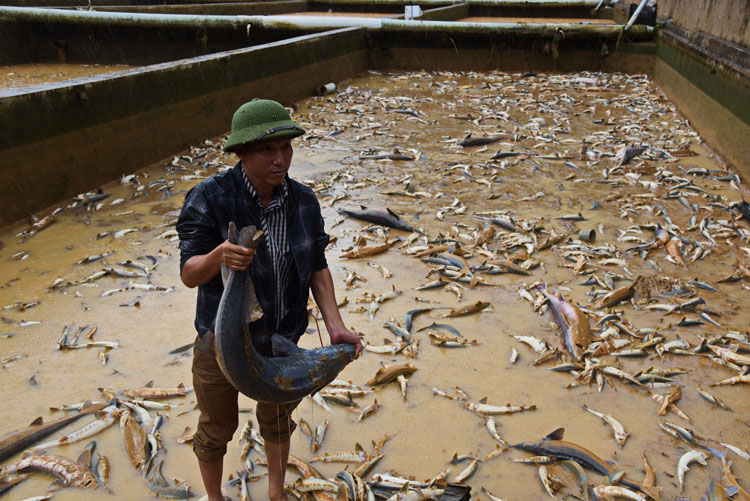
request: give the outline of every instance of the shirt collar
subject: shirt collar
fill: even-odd
[[[289,192],[287,184],[287,179],[285,178],[283,183],[274,190],[274,195],[269,206],[265,209],[273,209],[284,206],[289,196]],[[262,205],[257,192],[243,169],[241,168],[242,179],[251,198],[261,207]]]

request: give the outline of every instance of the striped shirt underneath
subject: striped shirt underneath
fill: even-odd
[[[288,284],[291,267],[292,256],[287,231],[287,220],[285,207],[289,198],[287,183],[285,180],[275,192],[273,198],[267,207],[263,207],[256,191],[243,169],[242,176],[246,187],[251,197],[261,210],[261,223],[267,247],[271,258],[274,280],[273,288],[275,301],[273,301],[275,321],[274,329],[278,328],[281,321],[288,311],[284,293]]]

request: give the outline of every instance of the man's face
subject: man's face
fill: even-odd
[[[268,191],[282,184],[290,166],[293,154],[293,149],[291,143],[291,138],[280,138],[248,144],[236,152],[241,161],[246,174],[256,189],[261,193]]]

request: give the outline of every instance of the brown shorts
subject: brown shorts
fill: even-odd
[[[223,458],[227,449],[226,445],[232,438],[238,426],[238,392],[225,377],[214,358],[195,348],[192,368],[194,389],[200,411],[198,426],[193,441],[193,451],[201,462],[214,462]],[[256,412],[261,436],[267,441],[276,443],[287,442],[296,425],[291,416],[292,411],[298,406],[298,402],[279,404],[256,403]]]

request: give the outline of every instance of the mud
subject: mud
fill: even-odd
[[[622,251],[639,243],[622,240],[626,234],[650,241],[649,223],[668,225],[665,215],[687,240],[707,242],[696,229],[689,230],[691,215],[713,221],[734,219],[731,213],[710,207],[711,202],[727,205],[748,196],[746,186],[718,179],[728,172],[651,81],[641,74],[371,73],[338,85],[343,92],[296,102],[295,117],[309,132],[296,142],[291,176],[312,186],[319,195],[328,232],[337,238],[327,252],[345,322],[374,345],[396,339],[382,324],[422,306],[454,308],[482,300],[491,303],[483,312],[456,318],[438,318],[440,310],[415,317],[412,337],[420,342],[417,359],[368,353],[346,368],[340,377],[363,385],[383,363],[413,363],[419,369],[410,378],[405,402],[397,383],[356,399],[362,409],[376,399],[383,406],[375,414],[357,422],[358,414],[333,406],[332,413],[305,399],[294,415],[314,427],[327,418],[331,422],[321,450],[311,453],[307,437],[298,431],[292,438],[292,454],[307,460],[327,452],[353,450],[357,442],[371,453],[372,442],[389,435],[375,472],[394,471],[423,481],[449,468],[449,481],[467,466],[448,463],[455,452],[483,457],[496,448],[483,420],[460,405],[464,402],[433,396],[432,388],[464,390],[473,402],[488,397],[488,404],[536,405],[536,410],[495,417],[499,434],[510,444],[532,441],[563,425],[566,439],[582,445],[627,472],[627,479],[641,481],[645,451],[667,498],[699,499],[712,480],[721,481],[719,460],[691,467],[681,495],[675,473],[684,446],[658,427],[657,404],[648,393],[667,394],[670,388],[639,388],[613,377],[599,392],[595,383],[565,388],[577,380],[548,369],[559,361],[532,367],[538,355],[512,335],[538,336],[563,350],[551,313],[539,315],[517,290],[540,280],[560,289],[566,300],[591,309],[589,274],[575,275],[568,242],[532,254],[541,264],[529,276],[481,274],[493,287],[464,284],[460,303],[454,293],[439,289],[415,291],[414,287],[437,278],[433,266],[405,253],[423,240],[395,245],[385,254],[352,261],[338,258],[362,234],[379,242],[378,232],[364,232],[367,224],[342,217],[335,210],[340,207],[389,207],[433,240],[451,238],[471,252],[479,219],[477,217],[499,210],[521,223],[575,236],[579,229],[597,228],[595,246],[611,246],[611,254],[625,260],[627,272],[618,264],[602,264],[590,256],[588,267],[603,279],[611,272],[630,279],[642,274],[660,286],[650,293],[654,302],[676,304],[673,295],[654,300],[673,278],[721,315],[719,328],[707,323],[696,327],[677,327],[682,314],[645,309],[645,302],[613,306],[631,329],[655,328],[669,341],[679,337],[696,347],[702,338],[748,328],[748,281],[717,283],[747,263],[747,240],[732,236],[716,238],[711,254],[693,263],[685,245],[686,268],[668,261],[665,248],[653,249],[646,259]],[[192,341],[195,292],[180,285],[177,244],[170,235],[186,191],[201,179],[236,163],[234,157],[218,150],[224,138],[216,138],[101,188],[110,197],[58,213],[56,222],[20,243],[19,235],[30,223],[20,222],[0,233],[0,305],[7,305],[0,328],[0,358],[23,357],[5,364],[0,374],[6,404],[0,412],[1,434],[26,425],[37,416],[54,419],[47,407],[93,399],[102,401],[98,388],[133,389],[153,379],[158,387],[190,385],[190,355],[167,355],[168,351]],[[737,373],[704,356],[667,354],[620,360],[624,371],[680,367],[688,372],[675,378],[683,396],[677,405],[693,420],[691,425],[670,412],[666,420],[688,427],[703,437],[747,449],[750,437],[748,385],[708,386]],[[483,462],[467,482],[475,499],[486,499],[480,486],[505,499],[541,499],[546,497],[535,467],[510,461],[528,455],[511,449],[500,457]],[[194,395],[175,398],[162,431],[166,478],[186,480],[204,495],[194,455],[178,439],[186,427],[196,428]],[[116,498],[151,499],[154,497],[127,459],[123,435],[113,427],[96,437],[97,451],[110,458],[112,490]],[[97,348],[60,351],[55,346],[66,326],[97,325],[95,340],[119,341],[103,365]],[[434,322],[448,323],[480,345],[448,350],[431,345],[426,333],[417,330]],[[139,280],[106,276],[90,283],[80,282],[97,271],[131,260],[157,266]],[[656,174],[667,170],[706,192],[682,190],[682,196],[697,206],[695,214],[676,198],[666,198],[675,185]],[[44,494],[52,478],[36,474],[13,490],[7,500]],[[609,427],[583,409],[582,404],[617,418],[631,435],[620,449]],[[613,155],[626,142],[647,143],[654,148],[617,170]],[[486,247],[502,258],[522,255],[523,249],[504,246],[509,234],[499,228]],[[470,132],[502,139],[486,147],[461,148],[457,142]],[[55,494],[57,500],[101,499],[108,495],[70,488]],[[232,441],[225,461],[225,477],[241,468],[239,444]],[[397,150],[415,161],[359,160],[362,155]],[[396,288],[402,294],[382,303],[372,319],[367,312],[373,297]],[[750,482],[750,462],[728,452],[735,474]],[[704,402],[696,387],[707,389],[731,407],[731,412]],[[48,451],[76,459],[86,443],[72,444]],[[314,463],[327,476],[333,477],[344,465]],[[250,485],[253,499],[265,499],[265,481]],[[74,264],[90,255],[116,251],[99,262]],[[658,152],[687,149],[696,154],[689,157],[665,156]],[[574,482],[555,466],[549,468],[568,481],[567,493],[577,494]],[[686,283],[697,278],[719,289],[711,292]],[[384,265],[394,273],[389,280],[366,262]],[[572,222],[554,218],[580,212],[586,221]],[[151,283],[164,290],[138,290],[130,282]],[[490,161],[499,149],[523,154]],[[301,345],[319,345],[317,333],[304,336]],[[693,166],[711,171],[711,176],[686,174]],[[367,280],[345,285],[351,271]],[[512,347],[521,353],[515,365],[508,361]],[[410,238],[406,233],[391,230],[387,238]],[[241,397],[240,407],[253,409],[253,402]],[[478,266],[485,258],[480,255],[468,261]],[[59,278],[68,286],[49,288]],[[117,230],[136,229],[115,239]],[[22,311],[20,303],[40,302]],[[747,221],[738,220],[736,226],[748,230]],[[588,472],[594,486],[600,477]]]

